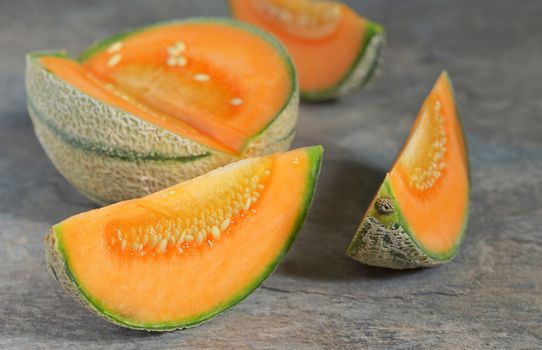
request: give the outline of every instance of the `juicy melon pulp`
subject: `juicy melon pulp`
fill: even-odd
[[[437,256],[447,256],[459,244],[468,213],[469,182],[468,169],[468,159],[461,127],[455,106],[452,87],[447,74],[443,73],[436,82],[435,86],[423,104],[407,141],[388,177],[394,197],[398,204],[404,223],[417,241],[429,252]]]
[[[84,54],[82,62],[60,57],[41,57],[40,62],[47,69],[76,88],[91,96],[180,135],[185,136],[211,148],[234,154],[241,153],[250,139],[267,126],[288,102],[295,87],[296,82],[284,52],[262,36],[245,28],[209,22],[186,22],[152,27],[111,40],[107,46],[94,47]]]
[[[366,39],[373,34],[373,30],[381,32],[381,28],[357,14],[345,5],[338,2],[326,1],[298,0],[291,1],[275,0],[230,0],[233,15],[239,19],[258,26],[273,34],[286,46],[292,57],[298,73],[301,92],[312,93],[325,90],[339,84],[354,66],[361,53],[367,44]]]
[[[311,147],[265,157],[244,160],[142,198],[119,203],[71,217],[54,226],[52,235],[56,250],[61,254],[71,277],[85,300],[99,313],[115,322],[128,327],[163,330],[186,327],[200,323],[239,301],[262,282],[286,252],[302,223],[310,205],[319,170],[322,153],[321,147]]]

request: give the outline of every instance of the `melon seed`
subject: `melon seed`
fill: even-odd
[[[109,48],[107,50],[108,53],[114,53],[120,51],[123,45],[124,44],[120,41],[118,41],[109,46]]]
[[[115,53],[117,54],[112,55],[108,61],[107,64],[108,67],[113,67],[118,64],[121,60],[122,57],[120,53]]]
[[[248,211],[249,207],[250,209],[251,202],[251,198],[248,198],[245,203],[243,209],[245,212]]]
[[[238,106],[242,104],[243,104],[243,100],[241,98],[237,97],[230,99],[230,104],[234,106]]]
[[[167,60],[167,65],[172,66],[172,67],[176,65],[177,63],[176,57],[170,56],[169,56]]]
[[[220,231],[217,226],[213,226],[211,229],[211,231],[213,238],[218,240],[220,237]]]
[[[199,82],[204,82],[210,80],[210,76],[207,74],[202,73],[198,73],[193,75],[193,79]]]
[[[181,52],[185,51],[186,47],[185,43],[182,41],[178,41],[177,43],[176,41],[175,48],[176,48]]]
[[[187,62],[187,61],[186,57],[182,56],[180,56],[176,58],[176,64],[181,67],[186,66]]]
[[[159,244],[157,248],[158,253],[159,252],[163,252],[166,248],[167,244],[167,240],[166,239],[162,239]]]
[[[229,227],[230,223],[230,219],[229,217],[223,221],[220,225],[220,230],[223,231],[224,231]]]

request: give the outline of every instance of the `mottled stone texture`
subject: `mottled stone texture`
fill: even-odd
[[[383,71],[370,88],[332,103],[302,105],[296,145],[323,144],[327,150],[313,210],[288,256],[268,281],[244,302],[203,326],[180,332],[154,334],[125,330],[99,319],[67,297],[45,269],[42,240],[50,225],[69,215],[92,208],[52,167],[34,136],[26,109],[23,79],[25,53],[33,50],[65,48],[74,55],[95,39],[131,27],[158,20],[193,15],[225,15],[227,6],[222,1],[60,1],[18,1],[0,1],[0,262],[0,348],[108,348],[115,349],[150,348],[346,348],[405,349],[442,348],[459,349],[504,348],[525,349],[542,348],[542,20],[542,1],[409,1],[380,0],[350,1],[357,9],[381,22],[387,28],[388,48]],[[442,68],[448,70],[454,82],[468,140],[472,166],[471,220],[463,247],[454,261],[441,267],[403,272],[366,267],[342,255],[365,209],[407,133],[420,104]]]

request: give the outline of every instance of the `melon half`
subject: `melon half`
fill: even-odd
[[[45,239],[47,263],[53,275],[71,295],[99,315],[121,326],[138,329],[163,331],[198,325],[242,300],[272,272],[285,254],[301,226],[310,207],[322,159],[322,147],[315,146],[272,155],[242,160],[142,198],[126,201],[76,215],[54,225]]]
[[[38,139],[57,169],[83,194],[95,202],[103,204],[139,197],[205,173],[212,169],[243,158],[287,150],[293,138],[298,112],[298,89],[295,71],[288,55],[279,42],[259,29],[237,21],[225,19],[202,18],[175,22],[165,22],[129,31],[95,43],[75,61],[61,52],[36,52],[28,55],[26,78],[28,107]]]
[[[437,265],[448,262],[456,255],[467,226],[470,187],[468,154],[461,125],[456,108],[452,86],[448,74],[443,72],[422,106],[406,142],[366,213],[353,240],[347,250],[347,254],[353,258],[369,265],[400,269]]]

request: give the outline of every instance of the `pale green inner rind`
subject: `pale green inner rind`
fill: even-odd
[[[282,58],[291,81],[290,89],[284,103],[276,114],[257,132],[246,139],[242,147],[242,151],[247,148],[250,142],[265,132],[289,105],[296,94],[298,87],[297,75],[291,58],[282,44],[276,39],[264,31],[254,26],[234,19],[207,17],[199,17],[185,20],[163,21],[147,26],[126,31],[102,40],[97,41],[88,48],[79,56],[78,60],[82,63],[92,56],[106,49],[112,44],[127,37],[137,34],[146,30],[162,26],[178,24],[199,23],[211,23],[228,25],[241,28],[258,36],[273,46]]]
[[[28,109],[33,113],[33,115],[37,118],[55,135],[61,140],[74,148],[93,153],[99,156],[117,159],[127,161],[163,161],[188,162],[207,157],[211,154],[208,152],[202,154],[190,156],[168,156],[156,153],[144,154],[128,150],[117,148],[112,148],[111,146],[94,143],[79,137],[74,137],[57,127],[41,114],[34,105],[32,98],[28,95],[27,100]]]
[[[62,236],[62,223],[57,224],[53,228],[56,240],[56,248],[59,254],[63,257],[67,274],[80,291],[80,296],[86,300],[91,308],[115,323],[119,325],[135,329],[162,331],[192,327],[202,323],[231,307],[243,300],[265,280],[275,269],[290,247],[302,225],[311,206],[322,162],[323,150],[322,145],[304,148],[308,155],[310,164],[306,180],[306,184],[301,209],[295,222],[292,228],[288,239],[283,247],[274,259],[256,279],[236,295],[229,300],[217,306],[205,313],[186,319],[170,322],[158,324],[153,324],[132,322],[121,315],[117,314],[106,307],[89,293],[84,288],[71,271],[71,267],[70,257],[68,251],[64,248]]]
[[[336,82],[332,86],[324,88],[320,90],[306,91],[300,91],[301,99],[308,101],[318,101],[334,97],[342,86],[348,81],[357,66],[363,58],[369,45],[371,39],[376,35],[384,35],[385,32],[382,26],[374,22],[369,22],[365,31],[362,44],[358,53],[352,64],[343,76]],[[361,86],[365,85],[373,75],[377,67],[381,53],[379,51],[369,71],[361,84]]]

